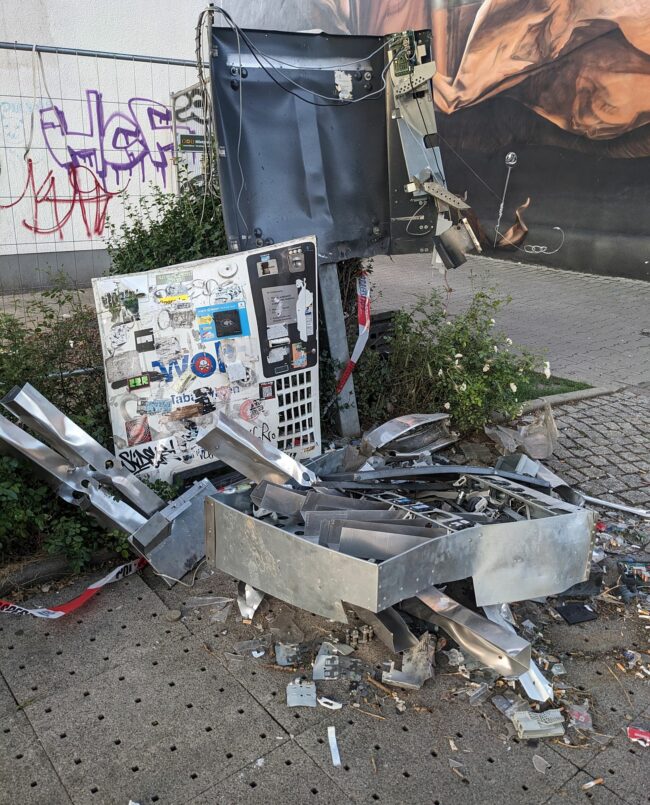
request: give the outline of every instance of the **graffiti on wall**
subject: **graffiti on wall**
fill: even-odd
[[[83,91],[83,111],[79,114],[79,101],[45,101],[45,105],[25,100],[2,102],[2,130],[7,156],[12,155],[11,182],[0,201],[0,217],[13,215],[13,225],[36,236],[79,241],[102,237],[113,200],[120,194],[140,195],[144,184],[151,182],[168,190],[175,148],[173,132],[189,134],[203,133],[203,114],[199,96],[191,92],[178,96],[173,110],[167,105],[151,98],[135,96],[118,105],[96,88]]]
[[[167,106],[151,99],[136,97],[130,98],[122,110],[110,112],[100,91],[89,89],[84,93],[88,121],[84,129],[76,130],[69,124],[64,106],[53,105],[40,110],[40,127],[46,147],[53,161],[66,171],[83,166],[90,168],[103,183],[106,191],[109,184],[121,185],[139,169],[143,181],[149,175],[159,173],[164,186],[174,147],[171,137],[172,126],[171,111]]]

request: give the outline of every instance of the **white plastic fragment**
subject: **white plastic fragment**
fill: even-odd
[[[537,754],[533,756],[533,764],[536,770],[543,774],[552,766],[546,759],[541,756]]]
[[[286,691],[287,695],[287,706],[292,707],[298,706],[315,707],[317,706],[316,686],[314,682],[302,679],[298,677],[287,685]]]
[[[333,764],[336,768],[341,766],[341,762],[336,736],[336,731],[334,726],[329,726],[327,731],[328,733],[328,740]]]
[[[323,696],[317,697],[318,704],[328,709],[333,710],[337,710],[342,708],[342,703],[336,701]]]

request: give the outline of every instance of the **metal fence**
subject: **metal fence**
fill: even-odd
[[[203,135],[203,113],[195,63],[188,61],[0,42],[0,311],[8,312],[28,306],[29,294],[52,285],[53,276],[62,270],[73,283],[87,288],[91,277],[100,275],[109,265],[104,242],[111,224],[118,226],[125,220],[125,207],[151,192],[154,185],[170,192],[176,188],[175,143],[180,135]],[[199,151],[188,150],[180,156],[194,172],[202,159]]]

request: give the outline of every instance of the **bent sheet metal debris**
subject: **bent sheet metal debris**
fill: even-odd
[[[350,609],[393,651],[405,652],[400,671],[394,662],[384,670],[384,683],[418,689],[432,673],[427,652],[418,636],[439,627],[456,641],[470,658],[507,678],[520,680],[525,694],[541,703],[553,699],[553,689],[531,657],[531,645],[501,615],[503,604],[557,594],[588,578],[595,519],[592,511],[556,496],[548,480],[515,471],[448,465],[434,456],[443,444],[452,442],[445,415],[401,417],[376,429],[362,440],[363,458],[352,473],[342,470],[350,451],[317,460],[305,467],[247,433],[242,433],[221,413],[216,427],[200,440],[213,454],[249,476],[250,486],[223,490],[206,498],[206,555],[210,564],[240,580],[260,601],[264,593],[336,622],[348,624]],[[326,642],[316,656],[313,679],[361,679],[363,667]],[[455,601],[441,586],[471,578],[476,605],[485,608],[487,618]]]

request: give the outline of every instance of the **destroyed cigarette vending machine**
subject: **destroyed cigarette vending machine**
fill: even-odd
[[[306,237],[254,250],[151,270],[146,272],[93,279],[93,287],[103,349],[107,393],[116,455],[125,468],[142,478],[172,480],[216,461],[196,442],[221,411],[256,435],[299,459],[320,455],[317,305],[316,238]]]

